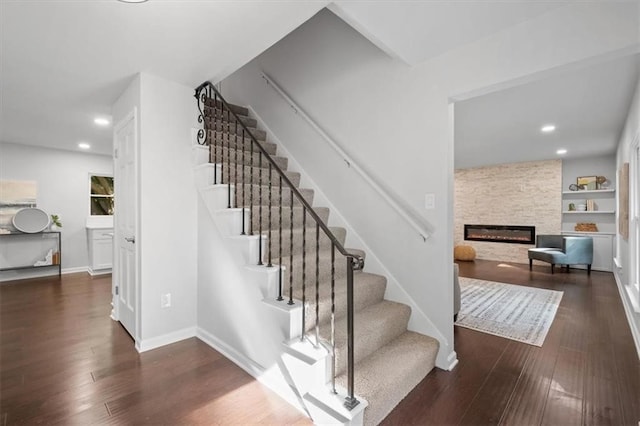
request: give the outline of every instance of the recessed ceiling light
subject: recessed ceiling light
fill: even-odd
[[[148,1],[146,0],[118,0],[118,1],[126,3],[142,3]]]
[[[563,155],[567,153],[567,150],[565,149],[559,149],[555,152],[559,155]]]
[[[78,147],[82,149],[90,149],[90,144],[82,142],[80,143],[78,143]]]
[[[541,128],[541,132],[546,133],[550,133],[556,130],[556,126],[552,124],[547,124],[549,125],[545,125]]]
[[[98,117],[94,119],[94,123],[97,125],[102,126],[107,126],[110,124],[110,120],[106,119],[108,118],[100,117]]]

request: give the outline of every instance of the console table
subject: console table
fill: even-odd
[[[52,237],[57,239],[57,249],[58,257],[54,256],[53,264],[49,265],[33,266],[35,265],[18,266],[4,267],[0,268],[0,271],[19,270],[34,269],[52,267],[57,267],[59,276],[61,276],[62,253],[61,250],[61,231],[43,231],[45,232],[33,233],[14,232],[7,234],[0,234],[0,239],[20,237],[34,238],[32,237],[48,238]]]

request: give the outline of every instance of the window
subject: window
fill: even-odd
[[[90,175],[90,214],[93,216],[113,215],[114,211],[114,181],[112,176]]]

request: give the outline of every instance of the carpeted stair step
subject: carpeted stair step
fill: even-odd
[[[247,136],[247,131],[253,135],[256,140],[261,141],[265,141],[267,136],[266,131],[260,129],[252,128],[244,129],[241,125],[235,126],[234,124],[223,121],[205,120],[207,125],[206,130],[210,132],[216,132],[219,136],[221,133],[224,139],[235,139],[235,135],[242,136],[244,131],[244,135]]]
[[[355,342],[354,360],[356,364],[407,331],[408,322],[411,315],[411,308],[407,305],[386,300],[368,307],[355,314],[354,327]],[[347,363],[347,328],[346,317],[336,321],[336,374],[339,375],[346,371]],[[323,336],[327,338],[328,334]]]
[[[246,128],[257,128],[257,120],[253,118],[243,115],[236,113],[236,116],[232,114],[227,114],[226,109],[223,115],[220,110],[216,108],[215,113],[212,109],[205,113],[205,123],[209,124],[218,123],[223,123],[227,125],[235,126],[237,122],[239,127],[241,127],[240,123],[244,124]],[[235,117],[237,117],[237,121]]]
[[[365,410],[364,417],[364,425],[378,425],[407,394],[421,382],[434,367],[439,345],[436,339],[418,333],[406,331],[399,336],[356,364],[354,378],[354,386],[356,394],[368,401],[369,405]],[[347,389],[347,377],[346,373],[336,377],[336,383]]]
[[[271,199],[272,205],[277,205],[280,200],[280,186],[275,186],[270,189],[266,186],[243,184],[245,185],[238,185],[238,206],[246,206],[244,207],[263,205],[268,205],[269,199],[269,190],[271,190]],[[292,191],[288,186],[282,186],[282,202],[283,206],[291,207],[291,203]],[[296,188],[310,205],[313,205],[314,193],[313,189],[304,188]],[[302,205],[297,197],[293,196],[294,200],[293,204],[296,208]],[[262,189],[262,197],[260,197],[260,189]]]
[[[384,276],[363,272],[354,273],[354,311],[358,312],[367,307],[379,303],[383,300],[387,281]],[[320,282],[319,289],[319,322],[321,335],[329,336],[330,330],[331,308],[331,281]],[[334,294],[335,308],[334,314],[336,321],[344,317],[347,313],[347,283],[346,276],[335,280]],[[306,320],[306,329],[313,332],[316,322],[316,300],[315,275],[313,281],[307,287],[305,293],[308,306],[305,316]],[[302,301],[302,287],[294,287],[293,298]],[[289,290],[287,286],[285,294],[288,300]]]
[[[271,247],[272,258],[281,253],[285,257],[291,253],[291,237],[293,237],[293,251],[294,255],[303,253],[303,238],[305,243],[304,248],[307,259],[307,264],[312,264],[312,259],[315,263],[316,243],[316,230],[314,225],[308,223],[306,228],[283,229],[280,233],[278,230],[272,230],[271,235],[272,236]],[[327,235],[320,228],[319,237],[319,249],[322,251],[331,249],[331,241]],[[329,227],[330,230],[341,244],[345,242],[346,232],[345,228],[336,227]],[[259,231],[258,223],[253,223],[253,233],[258,235]],[[265,224],[263,224],[262,234],[266,235],[268,231]],[[268,239],[265,243],[265,253],[270,248]],[[280,253],[280,241],[282,241],[282,250]]]
[[[237,115],[248,116],[249,112],[248,108],[241,106],[232,104],[228,104],[224,106],[225,112],[227,108],[236,113]],[[205,106],[205,110],[203,111],[206,115],[209,108],[215,108],[222,112],[223,104],[221,101],[215,101],[211,98],[207,98],[204,102]]]
[[[259,185],[261,182],[263,187],[268,186],[269,180],[269,170],[264,168],[252,167],[244,165],[240,165],[221,163],[223,169],[221,175],[218,175],[218,183],[222,183],[241,184],[242,182],[247,183],[253,182],[254,185]],[[284,172],[295,187],[299,186],[300,180],[300,174],[296,172],[286,171]],[[272,171],[272,186],[275,186],[280,182]],[[242,199],[241,194],[238,199]]]
[[[294,289],[301,288],[302,284],[302,270],[303,260],[301,255],[293,255],[293,264],[291,265],[289,256],[283,256],[282,261],[277,257],[278,251],[272,251],[272,263],[285,266],[285,271],[283,275],[283,281],[284,287],[289,288],[289,274],[293,275],[293,283]],[[332,276],[331,261],[331,249],[320,250],[318,254],[319,261],[318,265],[319,282],[330,282]],[[316,263],[315,262],[315,249],[312,253],[307,253],[306,262],[306,284],[315,286]],[[334,267],[334,275],[336,280],[346,277],[347,271],[347,260],[336,249]],[[346,249],[351,253],[361,255],[364,259],[364,252],[356,249]],[[265,260],[269,257],[265,252]],[[266,247],[265,251],[269,250]]]
[[[250,152],[215,146],[210,152],[210,162],[214,163],[218,163],[222,161],[226,164],[229,163],[238,164],[251,165],[268,169],[271,163],[265,157],[262,153],[254,152],[252,156]],[[271,156],[279,168],[286,172],[288,165],[288,159],[284,157]],[[272,176],[277,179],[278,173],[273,167],[272,170]]]
[[[263,205],[261,210],[259,206],[251,206],[251,213],[254,230],[259,228],[260,211],[262,210],[262,230],[268,229],[277,230],[281,224],[283,230],[289,229],[292,222],[293,224],[293,229],[302,227],[303,221],[303,208],[295,205],[293,209],[287,206],[279,207],[270,207]],[[313,209],[326,225],[329,217],[329,209],[325,207],[317,207]],[[315,223],[309,212],[306,213],[306,225]],[[293,210],[293,222],[291,220],[291,213]],[[271,212],[271,217],[269,220],[269,212]],[[280,224],[280,216],[282,216],[282,221]],[[270,220],[271,226],[268,225]]]
[[[222,133],[219,132],[215,134],[210,131],[210,140],[214,146],[238,149],[241,153],[242,151],[251,152],[252,146],[253,143],[253,151],[256,153],[260,151],[258,147],[252,141],[249,137],[244,137],[244,144],[241,136],[228,138],[226,136],[222,137]],[[257,141],[270,155],[276,155],[277,151],[277,145],[273,143],[265,141]]]

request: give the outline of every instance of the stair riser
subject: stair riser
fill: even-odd
[[[354,281],[354,312],[357,312],[367,307],[380,302],[383,300],[386,287],[386,280],[380,280],[373,283],[359,284],[357,278]],[[319,327],[321,335],[328,336],[330,332],[331,308],[331,301],[330,294],[326,294],[330,289],[330,283],[321,283],[319,310]],[[346,277],[335,282],[335,319],[338,320],[346,316],[347,312]],[[316,322],[315,284],[312,288],[307,290],[306,295],[308,306],[305,317],[307,331],[314,331]],[[301,289],[294,289],[294,298],[301,300],[302,298]]]
[[[218,123],[222,123],[234,125],[236,121],[234,116],[225,110],[223,114],[219,109],[214,110],[209,108],[205,108],[204,113],[205,118],[206,122],[211,122],[215,120],[217,124]],[[244,123],[246,127],[253,128],[257,128],[257,120],[253,118],[238,114],[236,114],[240,122]]]
[[[268,229],[277,230],[281,224],[283,230],[290,229],[292,222],[294,229],[301,228],[303,223],[303,209],[298,207],[293,209],[293,223],[291,219],[291,207],[282,207],[282,215],[279,207],[274,207],[262,206],[262,229]],[[260,210],[260,206],[252,206],[251,210],[254,229],[259,228]],[[329,208],[314,208],[315,211],[325,224],[329,221]],[[309,213],[306,214],[306,225],[313,224],[313,219]],[[280,216],[282,216],[282,220],[280,223]],[[271,217],[268,216],[271,211]]]
[[[226,148],[216,147],[210,154],[210,163],[217,163],[224,162],[226,166],[227,163],[238,164],[243,164],[247,166],[259,167],[268,169],[270,164],[269,160],[260,153],[254,152],[252,156],[249,152]],[[281,157],[277,157],[271,156],[272,160],[276,163],[279,168],[283,170],[287,170],[288,164],[288,159]],[[277,173],[275,169],[272,170],[272,175],[277,179]]]
[[[252,134],[255,139],[259,141],[265,141],[267,136],[266,132],[263,130],[253,128],[243,129],[241,125],[235,126],[235,124],[223,123],[205,122],[206,126],[205,128],[209,135],[212,139],[221,135],[223,139],[229,139],[227,138],[235,139],[235,135],[242,136],[244,131],[244,136],[248,138],[248,133]]]
[[[271,230],[271,248],[272,258],[279,257],[280,253],[285,257],[291,253],[295,254],[302,254],[303,250],[306,252],[307,262],[310,262],[312,257],[315,259],[316,247],[316,229],[311,227],[307,224],[306,232],[303,233],[301,228],[298,229],[294,228],[293,235],[293,247],[291,247],[291,240],[290,235],[292,235],[289,229],[282,229],[282,251],[280,251],[280,238],[278,230]],[[327,235],[320,229],[318,244],[320,251],[328,251],[331,247],[331,241]],[[345,231],[338,228],[331,228],[338,241],[344,242]],[[253,223],[253,234],[259,233],[258,223]],[[268,231],[265,223],[262,231],[263,235],[267,235]],[[336,252],[336,257],[340,256]],[[305,244],[303,245],[303,238]]]
[[[262,186],[262,197],[260,197],[260,187],[257,185],[253,185],[253,197],[252,199],[251,185],[239,185],[239,194],[238,205],[247,207],[251,206],[268,205],[269,197],[269,188]],[[282,187],[282,205],[287,207],[291,206],[292,191],[286,187]],[[313,206],[314,191],[310,189],[302,188],[297,188],[307,202]],[[272,206],[278,205],[280,201],[280,187],[271,187],[271,200]],[[299,207],[302,205],[298,198],[294,196],[294,207]],[[244,204],[242,201],[244,198]]]
[[[218,170],[217,175],[218,183],[229,183],[241,185],[242,183],[249,184],[253,181],[254,186],[255,185],[269,186],[269,172],[267,169],[253,168],[246,166],[237,166],[233,164],[229,166],[226,162],[222,164],[218,164]],[[300,180],[300,173],[285,171],[285,174],[295,187],[299,186]],[[272,185],[275,186],[279,183],[275,172],[272,172]],[[241,194],[239,194],[239,198],[241,199]]]
[[[355,335],[354,352],[354,360],[356,364],[361,360],[372,354],[375,350],[384,346],[402,334],[407,331],[408,322],[412,311],[406,305],[402,305],[397,308],[385,312],[376,318],[369,318],[366,320],[356,317],[354,335]],[[342,338],[336,337],[336,374],[339,375],[346,371],[347,367],[347,345],[346,338]],[[345,334],[346,322],[344,318],[336,324],[337,333]],[[362,323],[367,321],[367,325]]]
[[[288,298],[289,292],[289,278],[291,271],[293,274],[292,284],[295,291],[302,288],[302,270],[303,262],[301,256],[294,256],[293,267],[289,267],[289,257],[283,258],[282,263],[285,267],[283,274],[283,286]],[[318,279],[320,283],[328,282],[332,279],[331,261],[325,256],[320,258],[318,269]],[[305,266],[306,270],[305,277],[305,281],[306,285],[315,287],[316,266],[315,253],[311,256],[307,256]],[[334,269],[334,276],[336,280],[345,279],[347,274],[347,261],[343,256],[336,254]],[[275,264],[279,264],[278,259],[274,257],[271,261]]]
[[[212,145],[220,147],[227,147],[240,150],[241,151],[251,152],[252,142],[250,138],[246,137],[243,144],[241,137],[222,138],[221,134],[218,134],[215,139],[209,139]],[[277,151],[277,145],[269,142],[263,141],[259,141],[260,145],[266,150],[268,154],[272,155],[276,155]],[[254,143],[253,147],[253,151],[256,152],[261,151]]]
[[[238,115],[244,116],[248,116],[249,114],[248,108],[236,105],[231,104],[227,104],[227,105],[223,107],[223,103],[220,101],[215,101],[211,98],[207,98],[204,103],[205,107],[204,109],[205,115],[209,108],[214,108],[219,111],[225,111],[226,114],[228,109],[234,111]]]

